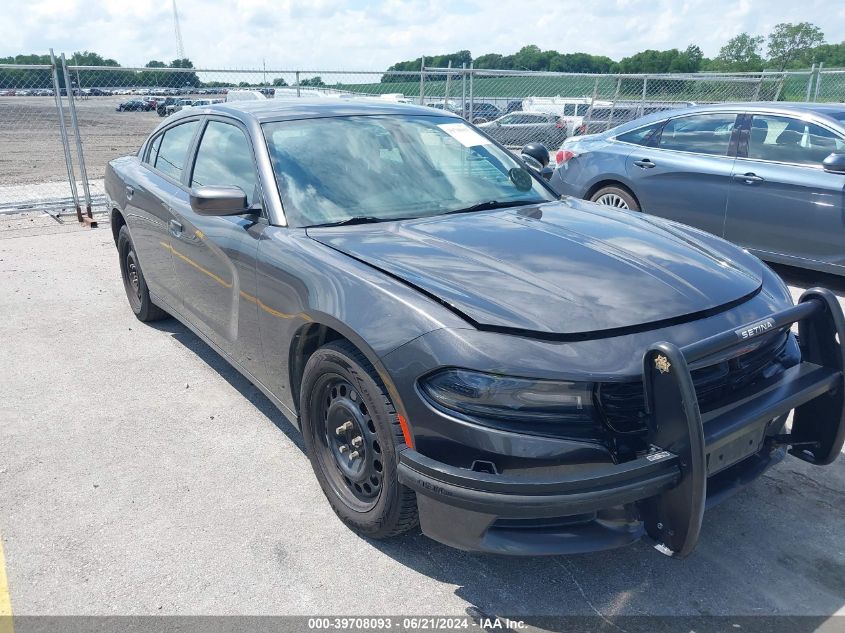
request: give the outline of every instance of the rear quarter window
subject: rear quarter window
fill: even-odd
[[[660,122],[621,134],[616,137],[617,140],[622,142],[645,146],[650,145],[657,131],[664,123]]]

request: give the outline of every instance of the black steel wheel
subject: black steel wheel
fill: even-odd
[[[374,369],[365,356],[348,341],[335,341],[317,350],[306,363],[300,393],[300,418],[307,452],[320,485],[335,513],[349,526],[361,534],[375,538],[386,538],[406,531],[417,524],[416,498],[413,491],[400,484],[397,475],[398,449],[404,442],[402,431],[394,408]]]
[[[121,274],[125,291],[131,308],[136,317],[143,322],[159,320],[170,316],[164,310],[152,302],[140,265],[138,258],[127,227],[123,225],[119,231],[117,244]]]
[[[317,457],[334,490],[350,507],[360,511],[367,511],[375,505],[382,490],[383,467],[381,447],[368,409],[353,385],[343,377],[335,374],[323,374],[315,387],[318,391],[316,402],[318,409],[314,420]]]

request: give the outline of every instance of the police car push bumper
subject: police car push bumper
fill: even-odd
[[[618,464],[598,465],[589,471],[579,470],[569,478],[533,479],[473,471],[437,462],[409,448],[400,452],[399,480],[417,492],[422,532],[442,542],[465,549],[514,554],[551,554],[602,549],[622,545],[642,536],[630,523],[593,521],[582,525],[573,524],[555,532],[554,524],[524,540],[508,538],[496,526],[511,519],[537,519],[579,516],[633,503],[646,534],[660,552],[680,559],[689,555],[697,543],[707,497],[710,455],[759,438],[766,448],[789,447],[789,454],[816,465],[830,465],[841,451],[845,437],[845,354],[841,342],[845,340],[845,319],[836,297],[826,289],[810,289],[803,294],[797,305],[750,324],[680,347],[664,342],[652,345],[644,354],[644,386],[652,427],[650,431],[651,450],[634,460]],[[765,381],[753,393],[738,397],[731,405],[701,415],[689,366],[726,350],[747,344],[747,340],[776,328],[787,328],[798,322],[802,362]],[[766,429],[795,409],[791,432],[787,435],[766,435]]]

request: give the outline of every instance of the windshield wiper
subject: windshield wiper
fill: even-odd
[[[490,210],[544,203],[548,201],[541,199],[533,200],[502,201],[494,200],[490,200],[482,202],[466,207],[445,212],[444,214],[452,214],[465,213],[486,210]]]
[[[342,226],[383,222],[389,220],[385,218],[380,218],[373,216],[354,216],[344,220],[310,225],[306,228]]]

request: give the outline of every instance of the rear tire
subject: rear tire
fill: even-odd
[[[370,538],[385,538],[405,532],[417,525],[418,519],[415,493],[399,483],[397,474],[398,448],[405,442],[395,409],[371,364],[361,352],[347,341],[336,341],[318,349],[309,359],[304,370],[300,394],[300,409],[302,430],[307,453],[318,481],[334,512],[351,529]]]
[[[637,211],[641,210],[638,203],[632,194],[627,190],[618,186],[606,186],[598,190],[590,197],[590,201],[600,204],[618,209]]]
[[[149,322],[163,319],[170,316],[167,312],[152,302],[128,229],[125,225],[120,228],[117,245],[120,261],[120,267],[125,291],[131,308],[136,317],[143,322]]]

